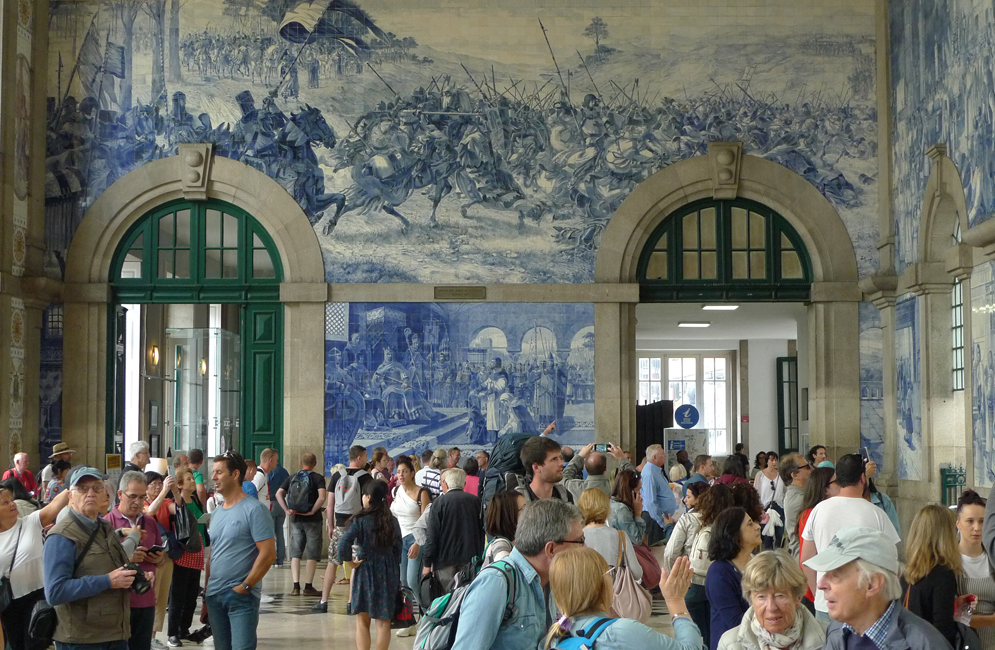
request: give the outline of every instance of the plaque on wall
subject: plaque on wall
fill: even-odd
[[[486,300],[486,286],[434,286],[434,299],[439,300]]]

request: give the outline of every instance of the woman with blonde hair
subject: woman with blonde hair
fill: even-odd
[[[677,561],[669,577],[661,580],[660,587],[673,621],[675,639],[667,636],[635,620],[611,618],[609,613],[613,598],[613,587],[605,559],[594,549],[579,547],[560,552],[553,557],[549,570],[550,589],[560,616],[551,627],[544,646],[546,650],[556,649],[562,639],[574,636],[585,636],[589,641],[585,644],[598,650],[628,650],[635,647],[641,650],[701,650],[702,642],[700,632],[687,613],[684,597],[690,584],[691,571],[687,557]]]
[[[610,567],[616,567],[618,563],[620,542],[624,544],[625,563],[637,582],[642,580],[643,571],[631,541],[625,533],[607,526],[606,521],[610,513],[610,498],[599,488],[590,488],[582,493],[577,504],[585,520],[584,535],[586,546],[600,553]]]
[[[791,556],[782,550],[761,552],[750,560],[742,574],[742,591],[750,606],[742,618],[740,625],[725,632],[718,643],[718,650],[753,650],[758,648],[785,650],[821,650],[825,643],[825,632],[821,625],[802,603],[807,587],[806,578]]]
[[[958,577],[962,572],[962,561],[955,532],[956,524],[954,515],[945,507],[935,504],[930,504],[921,509],[913,519],[906,545],[907,563],[901,581],[904,596],[903,603],[908,610],[930,623],[955,647],[958,630],[955,618],[958,584]]]

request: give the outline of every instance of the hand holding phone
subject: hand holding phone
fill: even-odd
[[[147,553],[160,553],[166,550],[164,545],[155,545],[147,549]]]
[[[594,451],[602,453],[608,453],[609,449],[609,443],[596,443],[594,446]]]

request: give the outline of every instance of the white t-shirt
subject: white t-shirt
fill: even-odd
[[[395,487],[394,500],[390,507],[391,511],[398,521],[401,531],[403,537],[412,534],[412,529],[421,515],[421,508],[419,502],[410,497],[401,485]]]
[[[803,540],[814,541],[817,551],[827,548],[835,535],[840,529],[850,527],[865,527],[879,530],[896,544],[902,540],[884,510],[861,498],[837,496],[821,502],[812,510],[802,534]],[[822,590],[817,590],[815,596],[815,608],[819,611],[829,613]],[[817,572],[817,579],[821,579],[823,572]]]
[[[415,473],[415,484],[421,487],[425,487],[423,484],[423,479],[425,475],[429,470],[428,466],[423,468],[419,470]]]
[[[257,490],[259,500],[267,509],[271,508],[267,474],[258,470],[252,481]]]
[[[990,577],[990,574],[987,554],[984,552],[975,559],[961,553],[964,574],[970,579],[985,579]]]
[[[16,546],[16,556],[11,574],[11,585],[14,598],[19,598],[44,587],[43,558],[42,551],[43,541],[40,511],[36,511],[21,519],[9,530],[0,534],[0,573],[7,575],[11,566],[12,554]],[[17,540],[20,528],[20,541]]]

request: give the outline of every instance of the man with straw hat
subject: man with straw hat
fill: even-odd
[[[42,469],[40,480],[41,502],[45,502],[47,498],[47,491],[50,482],[55,476],[53,465],[60,460],[71,462],[72,455],[76,452],[67,443],[61,442],[54,445],[52,453],[49,457],[50,463]]]

